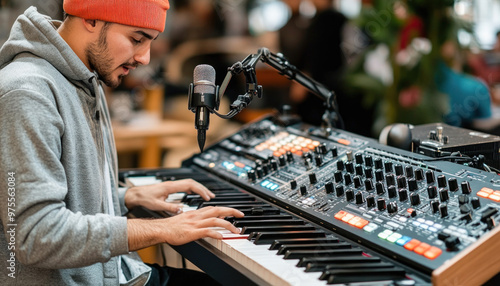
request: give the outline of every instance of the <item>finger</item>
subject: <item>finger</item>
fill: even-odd
[[[183,204],[169,203],[163,201],[159,201],[157,205],[153,210],[156,211],[164,211],[175,214],[179,214],[183,212]]]
[[[188,190],[190,192],[192,192],[200,195],[205,201],[209,201],[210,199],[215,197],[215,194],[210,191],[210,190],[200,183],[192,179],[184,179],[186,180],[182,180],[182,182],[187,184]]]
[[[244,213],[236,209],[227,207],[205,207],[200,209],[201,212],[207,217],[243,217]]]
[[[205,228],[215,228],[213,227],[219,228],[223,228],[228,230],[232,232],[233,233],[238,234],[240,233],[240,229],[236,227],[231,223],[230,222],[223,219],[215,218],[209,218],[203,220],[198,223],[198,227]]]

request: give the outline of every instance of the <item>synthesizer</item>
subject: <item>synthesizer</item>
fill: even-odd
[[[306,272],[323,271],[319,278],[331,284],[363,283],[369,281],[392,281],[390,285],[422,285],[432,283],[436,285],[464,285],[463,276],[471,277],[486,276],[483,281],[473,280],[469,285],[482,283],[499,272],[498,259],[488,255],[498,247],[497,224],[500,218],[500,177],[495,174],[437,158],[433,158],[383,145],[372,139],[336,129],[326,130],[301,123],[285,125],[278,118],[269,116],[248,124],[236,133],[211,146],[202,153],[194,156],[183,162],[183,167],[193,170],[198,174],[204,173],[232,187],[245,195],[222,192],[217,197],[228,196],[228,201],[201,202],[191,203],[197,207],[209,205],[223,205],[243,209],[254,222],[247,224],[240,222],[243,234],[248,234],[247,240],[257,245],[268,244],[268,248],[279,248],[280,240],[303,239],[305,244],[320,243],[313,247],[313,255],[306,247],[294,242],[281,252],[285,259],[299,259],[297,266]],[[380,270],[361,263],[358,269],[350,269],[360,276],[374,275],[364,280],[342,280],[344,272],[327,271],[326,265],[342,264],[340,257],[355,255],[379,261]],[[264,224],[257,222],[260,214],[270,216]],[[276,224],[277,216],[286,216],[286,224]],[[156,172],[159,179],[167,179],[168,175]],[[120,176],[134,176],[133,171]],[[246,201],[246,195],[250,195],[252,201]],[[296,232],[303,233],[295,237]]]

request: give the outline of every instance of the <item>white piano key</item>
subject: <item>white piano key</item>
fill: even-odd
[[[321,273],[317,272],[306,273],[303,268],[295,267],[299,260],[284,260],[283,257],[278,255],[276,250],[269,250],[269,245],[256,245],[244,238],[238,239],[226,239],[218,240],[210,238],[205,238],[206,241],[239,263],[244,267],[252,272],[257,274],[271,285],[306,286],[327,285],[326,281],[319,280]]]

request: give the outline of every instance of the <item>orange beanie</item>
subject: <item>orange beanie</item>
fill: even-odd
[[[67,14],[86,19],[99,20],[155,30],[163,32],[166,19],[166,12],[169,8],[169,4],[168,0],[64,0],[63,9]]]

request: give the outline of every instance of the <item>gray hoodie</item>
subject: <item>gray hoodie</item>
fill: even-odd
[[[19,17],[13,27],[9,38],[0,51],[0,254],[2,283],[25,285],[117,285],[119,280],[118,259],[130,284],[144,285],[149,276],[150,268],[141,262],[136,254],[128,255],[127,225],[126,218],[120,215],[126,211],[123,202],[124,192],[118,194],[116,153],[103,91],[95,74],[89,71],[55,29],[62,23],[50,19],[40,14],[32,7]],[[110,176],[113,203],[109,203],[105,183],[105,176]]]

